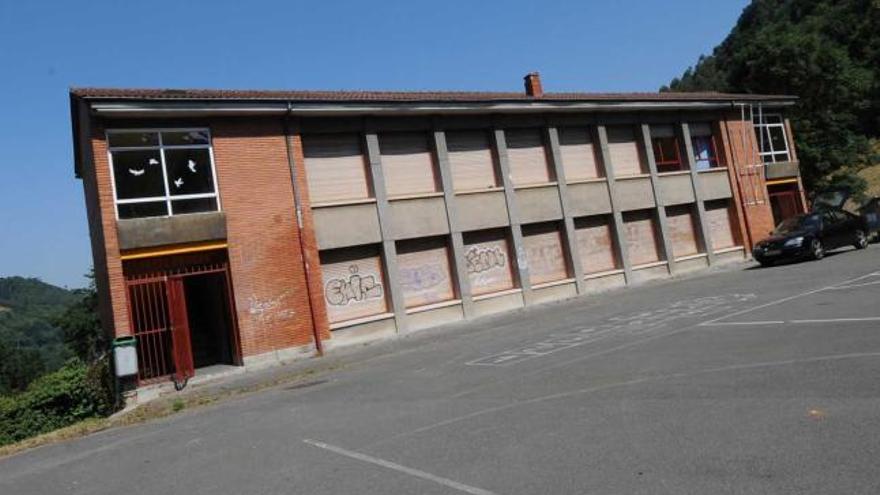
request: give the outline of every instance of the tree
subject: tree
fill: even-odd
[[[75,290],[77,299],[71,304],[59,315],[53,319],[53,323],[62,329],[64,342],[84,362],[93,362],[104,354],[109,347],[109,340],[102,328],[98,311],[98,298],[94,278],[94,269],[87,276],[90,281],[88,288]]]
[[[847,184],[858,192],[866,185],[855,173],[862,167],[878,160],[877,152],[870,147],[870,138],[876,137],[880,128],[880,7],[879,0],[754,0],[744,11],[729,35],[709,56],[701,56],[697,63],[661,90],[670,91],[715,91],[796,95],[801,99],[790,113],[806,187],[815,189],[837,184]]]

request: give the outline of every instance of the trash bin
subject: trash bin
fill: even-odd
[[[136,375],[138,371],[137,355],[136,348],[136,340],[134,336],[118,337],[113,341],[112,345],[114,360],[115,373],[117,377],[123,377]]]

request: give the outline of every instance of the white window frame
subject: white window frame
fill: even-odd
[[[166,215],[154,217],[155,218],[174,216],[172,202],[178,200],[214,198],[218,207],[215,211],[222,211],[214,157],[211,132],[209,128],[189,127],[181,128],[124,128],[106,129],[105,134],[105,141],[107,145],[107,151],[116,220],[119,220],[119,205],[157,202],[164,201],[166,205]],[[119,199],[117,195],[112,151],[140,151],[142,150],[158,150],[161,162],[165,195],[149,197],[125,199]],[[165,149],[208,149],[214,190],[210,193],[203,193],[171,196],[168,184],[165,154]],[[159,144],[147,146],[128,146],[114,147],[110,145],[110,136],[114,134],[126,134],[129,133],[157,133]],[[162,139],[162,132],[205,132],[208,137],[208,144],[178,145],[164,145]]]
[[[759,156],[761,157],[762,163],[777,163],[775,156],[777,154],[786,153],[786,158],[785,162],[791,161],[788,136],[786,130],[785,121],[781,114],[775,113],[766,114],[759,112],[755,117],[758,122],[753,121],[753,125],[757,131],[758,147]],[[770,128],[777,127],[781,129],[785,146],[785,150],[777,150],[773,148],[772,137],[767,143],[769,151],[764,151],[764,136],[763,129],[767,127],[767,134],[770,135]],[[768,117],[777,117],[779,122],[770,123],[766,121]],[[771,157],[769,161],[765,160],[767,156]]]

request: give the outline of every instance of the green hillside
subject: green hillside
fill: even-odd
[[[844,183],[854,187],[857,193],[866,190],[865,178],[872,179],[874,175],[857,173],[864,168],[880,162],[872,145],[880,133],[880,0],[755,0],[747,7],[726,39],[707,56],[701,56],[696,64],[661,90],[666,91],[712,90],[753,93],[792,94],[800,97],[799,104],[790,112],[806,186],[811,189]]]
[[[52,320],[80,297],[76,291],[71,291],[48,284],[34,278],[9,277],[0,279],[0,330],[0,395],[6,393],[23,389],[31,380],[44,373],[58,368],[73,355],[64,342],[62,330],[53,324]]]

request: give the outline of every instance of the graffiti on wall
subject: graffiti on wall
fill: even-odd
[[[325,285],[325,297],[328,304],[335,306],[345,306],[355,302],[359,302],[371,299],[378,299],[383,297],[383,289],[381,284],[377,280],[378,276],[374,274],[369,274],[361,275],[358,264],[353,264],[348,267],[349,273],[347,277],[334,278],[327,281]]]
[[[466,264],[468,273],[473,274],[484,272],[497,267],[503,268],[506,264],[506,256],[500,247],[496,246],[491,247],[473,246],[465,253]]]

